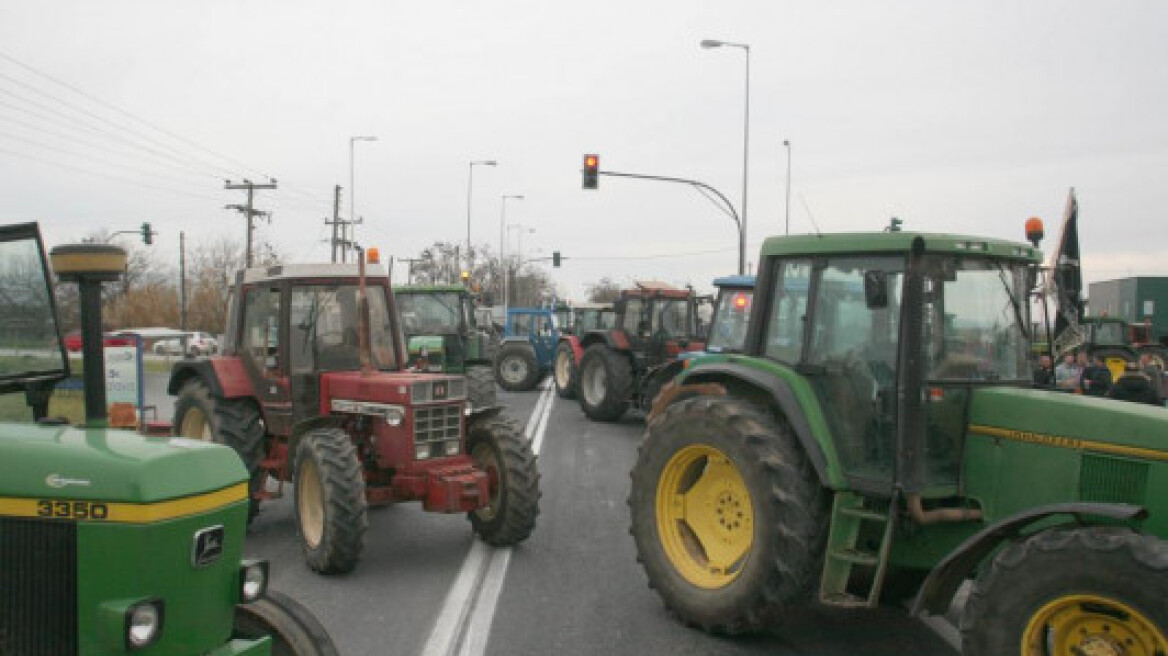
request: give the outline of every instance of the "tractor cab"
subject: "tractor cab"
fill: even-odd
[[[463,371],[469,351],[485,350],[485,337],[474,344],[466,343],[478,337],[473,301],[462,285],[434,285],[426,286],[396,287],[394,291],[409,352],[409,367],[425,371]]]
[[[643,366],[653,366],[677,357],[681,352],[704,349],[704,336],[699,328],[697,301],[691,289],[680,289],[659,283],[638,282],[635,289],[624,290],[616,304],[614,329],[622,332],[627,339],[630,350]]]
[[[712,318],[707,337],[706,351],[711,353],[742,352],[744,348],[753,299],[755,276],[723,276],[713,281],[719,291],[713,303]]]

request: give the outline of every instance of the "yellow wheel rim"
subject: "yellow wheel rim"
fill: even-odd
[[[557,355],[555,367],[556,382],[559,384],[561,389],[566,389],[570,379],[571,355],[565,351],[560,351]]]
[[[727,586],[738,577],[752,548],[754,530],[752,497],[740,473],[727,456],[717,449],[703,445],[693,445],[682,449],[667,462],[660,475],[655,502],[657,529],[666,556],[683,578],[695,586],[707,589],[717,589]]]
[[[179,434],[184,437],[194,438],[210,442],[214,441],[210,423],[207,419],[206,415],[198,408],[192,407],[185,412],[180,428]]]
[[[310,547],[315,548],[320,544],[324,529],[324,509],[321,480],[315,462],[310,459],[305,459],[299,466],[298,470],[297,491],[297,503],[300,527],[304,539]]]
[[[1104,596],[1088,594],[1062,596],[1048,603],[1032,616],[1023,633],[1021,651],[1024,656],[1151,656],[1168,653],[1168,641],[1162,631],[1143,615],[1126,604]]]

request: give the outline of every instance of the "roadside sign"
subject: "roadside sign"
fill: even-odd
[[[135,425],[140,415],[144,400],[142,357],[141,341],[135,337],[135,344],[130,346],[104,346],[106,397],[111,419],[117,415],[115,406],[124,408],[128,405],[136,410],[134,421]]]

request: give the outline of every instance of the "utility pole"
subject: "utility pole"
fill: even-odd
[[[277,181],[273,178],[267,183],[258,184],[244,178],[243,183],[233,183],[229,180],[225,181],[225,189],[232,190],[238,190],[242,189],[247,191],[247,201],[246,206],[235,204],[226,206],[227,209],[234,209],[244,214],[247,225],[246,254],[245,266],[251,268],[253,261],[252,248],[255,216],[261,216],[270,217],[270,213],[254,210],[254,193],[256,189],[277,189]]]
[[[342,240],[339,230],[344,223],[340,218],[339,213],[340,207],[341,185],[336,185],[334,189],[334,208],[332,221],[325,219],[325,225],[332,225],[331,252],[331,259],[332,263],[337,263],[338,259],[338,248]]]

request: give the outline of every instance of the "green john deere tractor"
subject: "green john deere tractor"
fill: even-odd
[[[1029,365],[1029,300],[1041,258],[1036,246],[978,237],[902,232],[779,237],[765,241],[744,352],[700,355],[676,378],[680,387],[694,390],[653,411],[633,472],[629,501],[633,537],[651,586],[682,621],[720,634],[749,631],[775,624],[791,606],[813,601],[832,606],[865,607],[916,595],[911,612],[946,613],[959,585],[974,580],[961,624],[966,654],[1167,654],[1168,644],[1168,414],[1165,410],[1032,388]]]
[[[184,439],[152,438],[106,427],[100,307],[100,283],[116,279],[125,268],[125,251],[102,243],[65,246],[53,250],[54,269],[63,280],[80,283],[84,362],[86,424],[76,428],[46,417],[54,385],[69,375],[69,365],[59,330],[47,263],[36,223],[0,226],[0,312],[19,321],[19,329],[0,331],[0,394],[24,393],[27,407],[5,396],[5,421],[0,422],[0,654],[7,656],[73,656],[130,654],[180,656],[336,656],[336,650],[320,622],[295,601],[267,589],[268,562],[242,559],[247,511],[247,471],[229,448]]]
[[[495,345],[490,333],[484,328],[477,325],[474,303],[469,291],[462,284],[411,286],[394,287],[394,292],[400,312],[409,354],[409,366],[421,371],[465,374],[468,382],[468,398],[474,407],[490,407],[496,405],[496,393],[493,368]]]

